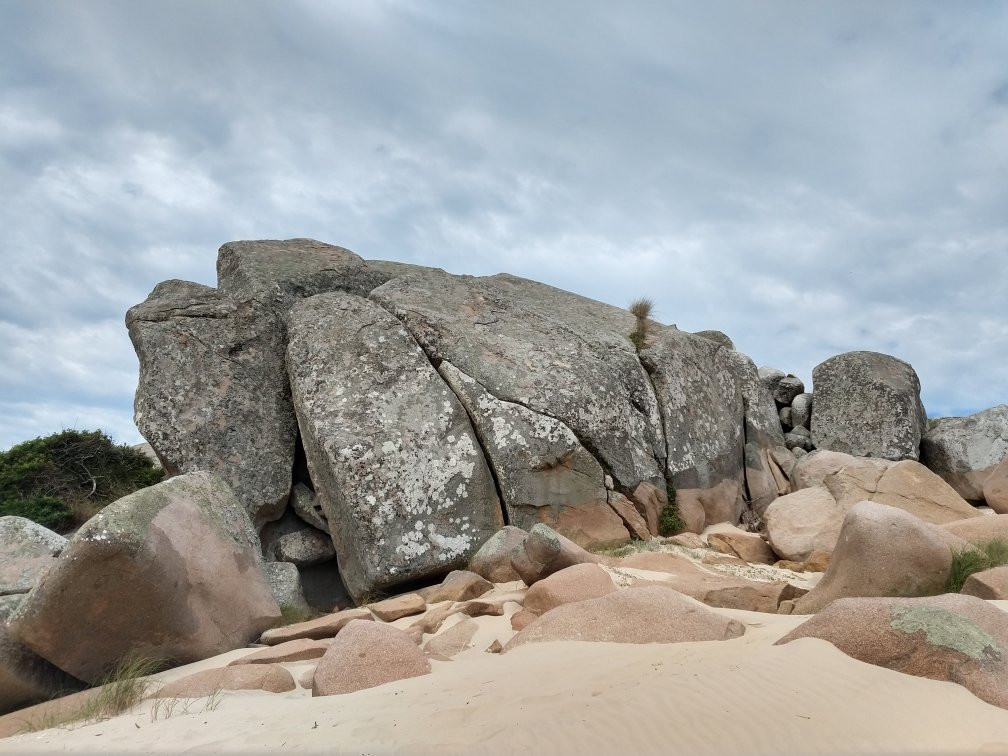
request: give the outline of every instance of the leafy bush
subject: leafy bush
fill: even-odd
[[[659,529],[660,535],[667,537],[682,532],[685,528],[685,524],[678,509],[677,503],[676,490],[670,481],[666,484],[667,502],[662,509],[659,516]]]
[[[959,552],[954,555],[953,560],[946,587],[949,592],[960,593],[969,575],[999,566],[1008,565],[1008,543],[1000,539],[993,539],[979,544],[974,548]]]
[[[117,445],[102,431],[65,430],[59,433],[21,443],[0,454],[0,515],[17,515],[26,517],[54,530],[65,531],[84,522],[107,504],[132,492],[162,481],[164,474],[145,454],[125,445]]]

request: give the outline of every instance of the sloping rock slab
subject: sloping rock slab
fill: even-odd
[[[28,592],[54,563],[67,543],[67,539],[27,518],[15,516],[0,517],[0,596]]]
[[[238,664],[218,668],[200,671],[168,683],[149,696],[149,698],[200,698],[210,696],[221,690],[257,690],[275,693],[281,693],[294,690],[297,686],[290,672],[278,664]]]
[[[440,575],[453,568],[463,568],[472,552],[504,524],[495,485],[464,408],[399,321],[369,300],[338,292],[302,300],[292,308],[289,321],[288,370],[309,469],[335,545],[344,585],[355,599],[409,581]]]
[[[276,664],[297,662],[316,659],[322,656],[332,643],[329,639],[323,640],[297,639],[266,648],[230,662],[229,666],[257,664]]]
[[[815,447],[866,457],[875,457],[892,460],[918,459],[920,442],[926,428],[927,417],[920,399],[919,378],[910,364],[889,355],[866,351],[854,351],[834,356],[815,367],[813,371],[815,406],[811,421],[812,441]]]
[[[569,640],[626,643],[670,643],[694,641],[725,640],[744,635],[744,626],[737,621],[715,613],[701,603],[670,589],[649,586],[621,590],[599,598],[560,606],[546,613],[521,630],[504,648],[506,652],[526,643]]]
[[[833,644],[842,652],[858,660],[915,676],[958,683],[991,705],[1008,708],[1008,626],[1004,612],[975,597],[951,594],[922,598],[850,598],[837,600],[777,642],[783,644],[801,638],[818,638]]]
[[[1008,404],[1002,404],[966,417],[948,417],[935,419],[930,424],[921,441],[921,461],[929,468],[940,476],[966,500],[979,503],[985,500],[984,483],[1000,462],[1008,456]]]
[[[494,589],[493,584],[475,573],[465,570],[455,570],[448,574],[441,584],[420,593],[428,604],[432,604],[447,601],[459,602],[477,598]]]
[[[471,618],[466,617],[448,629],[432,638],[423,647],[423,651],[432,658],[449,659],[471,646],[472,640],[480,626]]]
[[[129,653],[186,664],[244,646],[280,620],[280,611],[262,570],[256,534],[246,512],[224,482],[213,474],[198,472],[176,477],[117,500],[86,523],[69,542],[59,559],[27,597],[10,620],[10,632],[18,641],[79,679],[93,683]]]
[[[284,369],[284,333],[282,321],[272,312],[253,302],[240,303],[229,300],[212,288],[177,280],[160,283],[143,303],[130,308],[125,320],[140,363],[140,378],[135,400],[135,424],[156,452],[169,475],[204,470],[219,474],[232,488],[258,527],[280,516],[289,496],[296,435],[295,417]]]
[[[316,667],[312,688],[313,696],[333,695],[347,693],[429,673],[431,669],[430,662],[406,632],[389,625],[378,623],[353,621],[343,629]]]
[[[338,612],[315,619],[271,629],[263,633],[260,642],[273,646],[298,639],[311,639],[316,640],[335,637],[349,622],[356,620],[373,621],[374,617],[366,607],[358,607]]]

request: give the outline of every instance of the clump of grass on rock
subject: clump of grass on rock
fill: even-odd
[[[111,438],[101,431],[65,430],[59,433],[21,443],[0,454],[0,516],[15,515],[25,517],[53,530],[66,532],[83,523],[109,503],[137,490],[161,482],[165,473],[144,454],[128,446],[114,443]]]
[[[653,301],[647,298],[639,298],[630,303],[628,310],[636,319],[635,327],[629,337],[635,348],[639,353],[646,345],[647,337],[650,331],[650,317],[653,310]]]
[[[685,529],[685,524],[678,509],[677,503],[676,490],[670,481],[666,486],[667,498],[667,502],[662,509],[659,515],[659,529],[660,535],[667,537],[683,532]]]
[[[959,593],[970,575],[999,566],[1008,565],[1008,542],[1000,539],[993,539],[979,544],[974,548],[959,552],[954,555],[952,564],[946,586],[949,592]]]

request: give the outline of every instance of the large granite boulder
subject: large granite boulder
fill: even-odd
[[[10,620],[9,629],[14,639],[72,675],[87,682],[95,681],[129,654],[188,663],[244,646],[280,620],[280,611],[262,570],[256,534],[248,515],[224,481],[208,472],[194,472],[142,489],[105,507],[72,537],[57,562],[27,596]]]
[[[338,291],[299,301],[290,311],[287,362],[296,412],[311,476],[333,538],[344,584],[355,599],[407,581],[435,577],[465,566],[470,555],[504,524],[495,485],[464,408],[401,322],[371,301]]]
[[[519,547],[515,548],[511,554],[511,565],[526,585],[530,586],[556,572],[577,564],[601,562],[601,558],[587,551],[543,523],[539,523],[531,528]]]
[[[836,601],[780,639],[776,644],[784,644],[802,638],[817,638],[829,642],[842,652],[860,661],[916,676],[956,683],[965,687],[979,698],[993,705],[1008,709],[1008,625],[1003,611],[974,596],[946,594],[940,596],[921,598],[844,598]]]
[[[0,517],[0,596],[27,593],[41,578],[55,562],[67,542],[66,538],[26,518],[15,516]]]
[[[446,360],[499,401],[521,405],[565,425],[624,490],[633,490],[641,480],[664,485],[665,447],[658,404],[628,336],[634,327],[634,318],[626,311],[513,276],[482,278],[429,273],[395,279],[372,291],[370,298],[401,319],[431,360],[438,364]],[[715,347],[713,341],[691,337]]]
[[[284,333],[282,322],[268,309],[253,301],[239,302],[228,299],[212,288],[174,279],[157,285],[145,302],[129,309],[125,320],[140,363],[140,378],[135,400],[135,422],[170,475],[201,470],[213,471],[229,484],[258,527],[282,514],[290,491],[296,432],[294,413],[284,369]]]
[[[373,267],[350,250],[310,239],[250,240],[229,242],[220,247],[217,260],[218,291],[236,301],[255,301],[282,314],[298,300],[333,291],[345,291],[363,296],[390,278],[389,274]]]
[[[932,420],[921,441],[921,462],[940,476],[967,501],[981,504],[984,500],[984,483],[994,470],[1008,455],[1008,404],[1002,404],[967,417],[948,417]]]
[[[767,508],[764,518],[770,546],[781,559],[804,563],[815,551],[831,553],[836,545],[849,505],[840,506],[828,489],[821,487],[812,487],[803,489],[778,498]]]
[[[556,572],[531,586],[525,596],[523,604],[524,609],[537,615],[541,615],[561,605],[600,597],[618,590],[607,571],[597,564],[585,563],[571,566]]]
[[[604,472],[600,464],[581,444],[573,432],[562,422],[516,403],[498,400],[475,380],[446,360],[439,365],[438,371],[462,402],[471,420],[497,480],[510,524],[526,530],[541,521],[585,548],[618,546],[630,541],[630,536],[620,517],[609,504]]]
[[[812,441],[817,448],[843,452],[856,456],[875,457],[893,460],[918,459],[920,440],[926,428],[927,419],[920,397],[920,383],[917,375],[910,364],[891,356],[875,352],[855,351],[834,356],[815,367],[813,373],[815,404],[811,422]]]
[[[823,578],[814,588],[794,602],[793,614],[813,614],[837,599],[849,597],[922,596],[943,593],[952,563],[953,553],[948,541],[937,528],[903,510],[870,501],[862,501],[852,506],[844,519],[837,544]]]
[[[313,678],[312,696],[322,696],[343,694],[429,673],[432,667],[424,654],[404,631],[390,625],[354,620],[347,624],[319,661]]]
[[[776,495],[776,487],[762,451],[771,446],[784,446],[775,406],[750,359],[710,340],[670,328],[659,331],[640,357],[651,378],[661,408],[666,440],[668,465],[680,505],[687,509],[696,504],[703,508],[707,525],[719,522],[737,523],[745,508],[747,467],[757,492],[755,508],[761,512]]]

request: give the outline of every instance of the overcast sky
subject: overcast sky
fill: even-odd
[[[1001,2],[585,2],[397,2],[308,0],[265,2],[47,2],[0,0],[0,448],[67,427],[103,428],[121,442],[141,440],[131,420],[138,365],[123,322],[124,312],[166,277],[214,284],[216,249],[231,239],[311,237],[348,247],[366,258],[397,259],[475,275],[509,271],[622,306],[639,295],[654,298],[658,319],[687,330],[722,329],[759,365],[774,365],[810,382],[812,367],[833,354],[856,349],[880,350],[911,362],[921,379],[928,415],[965,414],[1008,401],[1008,4]]]

